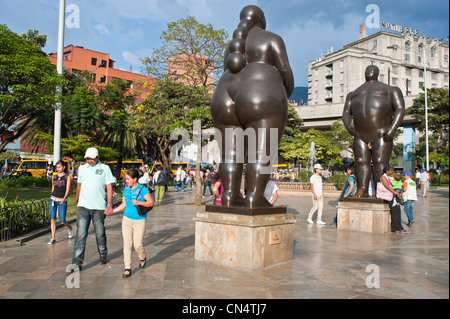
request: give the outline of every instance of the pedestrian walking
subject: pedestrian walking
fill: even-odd
[[[420,188],[420,176],[421,174],[420,169],[417,169],[415,174],[416,180],[416,187],[419,188]]]
[[[154,203],[147,187],[139,183],[139,178],[142,176],[143,172],[135,169],[130,169],[125,176],[126,186],[124,190],[122,203],[111,212],[115,213],[124,210],[122,222],[123,249],[124,261],[124,267],[123,278],[131,277],[132,249],[133,246],[139,257],[139,267],[144,268],[147,260],[143,242],[146,228],[147,214],[141,216],[138,212],[136,206],[152,207]]]
[[[179,166],[176,172],[175,181],[175,191],[178,191],[178,187],[182,189],[180,190],[184,192],[184,182],[186,175],[185,171],[182,169],[182,165],[179,165]]]
[[[163,168],[159,166],[157,167],[157,171],[155,174],[153,178],[153,182],[155,190],[155,202],[158,203],[162,203],[162,202],[168,182],[168,176],[166,172],[162,169]]]
[[[427,173],[428,171],[427,169],[423,169],[421,174],[420,177],[420,184],[422,193],[422,197],[426,197],[427,196],[427,192],[429,188],[430,175]]]
[[[113,184],[115,180],[108,165],[102,164],[99,158],[99,154],[97,148],[88,148],[85,154],[85,158],[87,163],[81,166],[78,171],[77,187],[75,199],[75,206],[77,209],[77,229],[74,247],[72,264],[74,264],[81,270],[84,259],[86,242],[91,221],[94,227],[98,250],[100,257],[100,262],[104,264],[107,260],[107,241],[104,223],[105,216],[112,213]]]
[[[57,174],[53,176],[52,181],[52,187],[50,201],[49,205],[50,211],[51,227],[51,240],[47,243],[51,245],[56,243],[56,224],[57,212],[59,216],[60,223],[66,226],[68,230],[68,238],[72,238],[73,236],[72,228],[66,220],[67,204],[67,199],[70,189],[70,177],[67,173],[67,169],[64,164],[64,162],[60,160],[55,164]]]
[[[278,191],[279,189],[276,184],[273,180],[269,180],[267,184],[264,192],[264,196],[271,205],[273,205],[276,201],[278,198]]]
[[[147,168],[144,166],[140,166],[139,169],[140,173],[140,177],[138,182],[149,190],[150,190],[150,181],[151,181],[148,171],[147,173]]]
[[[204,186],[203,188],[203,192],[202,197],[206,196],[205,195],[206,189],[208,187],[209,189],[211,198],[215,197],[214,196],[211,186],[212,179],[210,170],[208,169],[206,169],[206,171],[204,175],[203,174],[202,182]]]
[[[323,181],[324,183],[328,183],[328,179],[332,174],[329,169],[328,167],[323,173]]]
[[[317,211],[317,219],[316,223],[319,225],[324,225],[325,223],[321,220],[322,216],[323,208],[323,199],[324,197],[322,187],[322,179],[321,174],[323,170],[322,166],[319,164],[314,164],[314,174],[311,176],[310,181],[311,190],[312,194],[313,206],[310,211],[307,220],[307,222],[311,224],[313,223],[312,218],[315,212]]]
[[[415,221],[413,216],[414,202],[417,201],[417,197],[416,184],[412,178],[412,174],[411,172],[407,172],[402,175],[406,178],[402,185],[404,205],[404,211],[408,219],[408,223],[407,226],[411,226]]]

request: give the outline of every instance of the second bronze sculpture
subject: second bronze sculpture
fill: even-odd
[[[267,156],[264,152],[270,149],[270,128],[276,128],[278,144],[282,136],[287,121],[288,97],[292,94],[294,87],[294,80],[292,71],[290,67],[284,42],[279,36],[265,30],[266,22],[263,11],[257,6],[252,5],[244,7],[240,14],[240,22],[233,35],[233,40],[229,43],[224,56],[225,71],[219,81],[211,102],[211,112],[215,127],[222,133],[222,140],[219,144],[221,151],[221,163],[219,167],[219,172],[224,188],[224,193],[222,199],[222,206],[230,207],[235,206],[255,208],[273,206],[264,198],[264,191],[269,178]],[[246,178],[247,192],[245,198],[241,195],[240,190],[244,164],[238,161],[238,157],[235,140],[228,141],[224,138],[226,134],[225,129],[244,129],[254,129],[258,143],[256,147],[255,161],[246,163]],[[277,154],[268,154],[273,157]]]

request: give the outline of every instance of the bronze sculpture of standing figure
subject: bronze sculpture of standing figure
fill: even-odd
[[[211,102],[211,113],[215,126],[222,135],[222,140],[219,144],[221,149],[221,163],[219,167],[219,172],[223,183],[224,191],[222,199],[222,206],[243,206],[252,208],[273,206],[263,196],[270,174],[260,168],[268,165],[267,161],[262,160],[268,155],[261,152],[269,150],[270,136],[270,128],[276,128],[279,142],[283,133],[287,118],[288,98],[292,93],[294,86],[294,81],[283,40],[277,35],[265,30],[266,23],[263,11],[257,6],[251,5],[243,8],[240,14],[240,22],[225,52],[225,71],[219,81]],[[247,163],[246,170],[246,177],[247,191],[245,199],[241,196],[240,189],[244,163],[236,161],[236,140],[226,142],[226,128],[231,129],[253,129],[256,134],[257,144],[255,153],[256,162]],[[255,145],[247,145],[246,149],[255,147]]]
[[[393,139],[396,131],[401,124],[405,113],[405,102],[401,91],[398,87],[390,86],[378,81],[379,70],[377,66],[371,65],[366,68],[365,74],[366,82],[359,87],[354,91],[349,93],[346,98],[342,118],[344,124],[350,134],[354,136],[353,150],[356,164],[356,169],[357,191],[354,197],[364,197],[368,195],[368,189],[371,175],[373,175],[374,187],[379,182],[383,172],[383,167],[389,166],[389,160],[392,152],[393,144]],[[371,161],[373,165],[373,169],[371,169]],[[351,123],[353,117],[353,127]]]

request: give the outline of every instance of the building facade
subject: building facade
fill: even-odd
[[[427,68],[426,80],[428,88],[438,87],[443,88],[449,88],[449,46],[435,38],[431,39],[424,36],[416,36],[410,33],[399,34],[385,31],[381,31],[369,36],[365,32],[365,25],[361,25],[360,30],[360,39],[345,46],[340,50],[327,53],[324,57],[308,63],[308,106],[298,107],[297,111],[304,121],[304,129],[314,128],[325,129],[333,122],[341,117],[346,96],[366,81],[364,75],[366,66],[374,64],[380,69],[379,81],[398,87],[402,90],[407,108],[412,105],[412,101],[424,92],[423,88],[425,83],[424,58],[426,54]],[[406,121],[412,121],[407,116]]]
[[[366,37],[366,25],[360,25],[360,39],[347,45],[337,51],[331,50],[323,57],[310,62],[308,66],[308,105],[296,108],[299,115],[303,120],[304,125],[301,129],[305,131],[311,128],[322,129],[329,129],[331,124],[342,117],[346,96],[365,82],[365,70],[368,65],[377,65],[380,71],[378,81],[400,88],[404,96],[406,109],[411,106],[414,99],[424,92],[425,83],[428,88],[449,88],[449,45],[435,38],[428,38],[424,36],[418,36],[417,31],[412,29],[408,32],[398,33],[382,31]],[[411,152],[418,140],[414,126],[416,122],[412,116],[406,115],[401,126],[402,134],[396,142],[404,144],[403,159],[399,165],[409,170],[413,169],[415,164],[411,162]],[[426,74],[424,65],[426,61]]]
[[[69,72],[78,73],[85,70],[89,71],[93,80],[99,85],[111,83],[113,79],[120,79],[128,82],[130,88],[132,93],[138,93],[137,98],[137,102],[141,101],[152,91],[146,87],[151,87],[155,79],[129,71],[114,68],[115,61],[110,58],[110,54],[86,49],[80,46],[69,45],[64,48],[64,60],[63,65]],[[51,53],[48,56],[52,64],[56,65],[57,61],[57,53]],[[143,86],[147,81],[147,85]]]

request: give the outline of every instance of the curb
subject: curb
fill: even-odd
[[[22,245],[26,242],[51,232],[50,227],[50,225],[49,225],[33,231],[27,234],[8,240],[9,241],[0,242],[0,248],[9,248],[18,247]],[[77,222],[76,221],[76,217],[72,217],[72,218],[66,221],[70,224]],[[57,224],[55,229],[58,229],[62,227],[66,227],[62,224]]]

